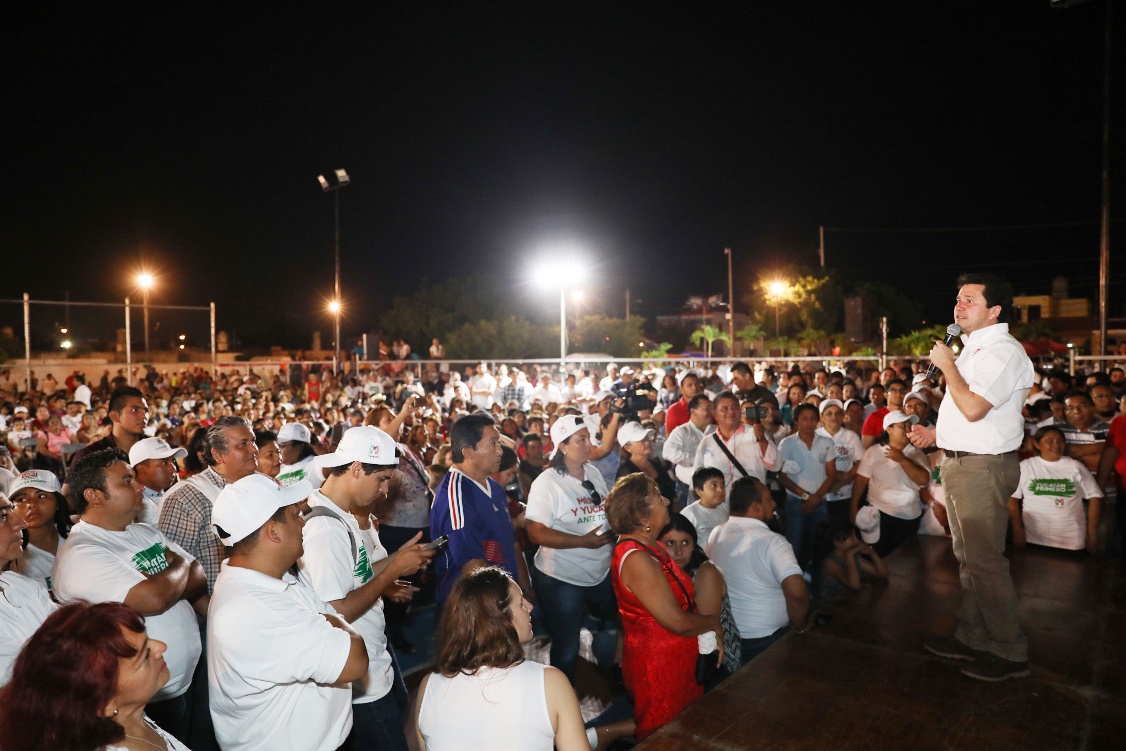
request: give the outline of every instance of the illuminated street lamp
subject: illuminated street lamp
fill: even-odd
[[[350,184],[350,178],[345,169],[341,168],[334,171],[336,182],[334,186],[323,174],[317,176],[318,182],[324,192],[331,192],[334,197],[334,251],[335,263],[334,286],[334,298],[330,306],[337,306],[333,312],[335,316],[334,343],[335,343],[334,372],[338,372],[340,365],[340,303],[341,297],[340,274],[340,228],[339,191]]]
[[[135,280],[142,293],[144,337],[146,360],[150,360],[149,321],[149,290],[154,286],[155,280],[153,275],[148,272],[142,272],[137,275]]]
[[[776,338],[780,337],[779,315],[780,305],[788,298],[788,286],[784,281],[778,280],[774,280],[768,286],[768,297],[774,304],[776,315]]]
[[[580,283],[586,278],[587,266],[582,260],[575,257],[556,257],[544,257],[537,266],[533,276],[535,283],[541,287],[550,288],[558,285],[560,297],[560,361],[565,360],[567,348],[566,317],[566,297],[567,289]],[[581,299],[581,294],[577,299]]]

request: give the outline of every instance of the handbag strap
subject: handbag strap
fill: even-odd
[[[713,432],[712,436],[717,444],[732,464],[744,477],[748,477],[749,473],[744,468],[727,447],[724,442],[719,436],[718,432]]]
[[[647,545],[636,540],[628,539],[620,539],[615,545],[615,547],[627,542],[632,542],[644,548],[658,563],[669,577],[678,585],[685,597],[689,608],[688,612],[693,613],[697,613],[697,607],[693,597],[687,590],[683,583],[677,575],[675,571],[671,569],[671,562]]]

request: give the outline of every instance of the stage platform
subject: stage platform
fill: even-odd
[[[889,556],[890,579],[867,584],[860,592],[846,592],[821,611],[827,622],[802,635],[790,634],[637,747],[638,751],[762,749],[944,749],[1001,751],[1039,749],[1126,749],[1126,578],[1122,562],[1039,548],[1009,551],[1024,626],[1030,642],[1032,677],[991,684],[962,676],[956,663],[932,656],[921,648],[925,637],[952,633],[960,601],[957,565],[948,538],[918,536]]]

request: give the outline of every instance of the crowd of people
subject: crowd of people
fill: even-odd
[[[943,449],[917,439],[916,426],[934,427],[949,384],[945,372],[929,379],[921,362],[878,368],[733,362],[701,368],[609,366],[600,371],[480,364],[464,371],[393,364],[345,374],[298,366],[269,377],[148,368],[130,384],[123,373],[90,384],[82,373],[32,380],[23,391],[9,369],[0,371],[0,702],[0,749],[406,749],[408,733],[424,748],[604,748],[621,738],[643,739],[786,634],[806,632],[817,609],[841,592],[889,574],[883,559],[916,535],[951,535],[952,515],[942,481]],[[1118,366],[1074,378],[1061,370],[1038,371],[1020,406],[1025,422],[1017,489],[1008,500],[1010,542],[1099,555],[1120,554],[1123,525],[1104,512],[1126,476],[1126,374]],[[582,630],[591,630],[597,666],[621,686],[626,711],[583,722],[575,689]],[[418,600],[431,598],[441,612],[435,645],[411,644],[403,628]],[[432,647],[436,662],[410,704],[397,656]],[[525,650],[538,625],[550,638],[550,668],[527,660]]]

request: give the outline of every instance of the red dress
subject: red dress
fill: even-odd
[[[619,572],[623,556],[630,550],[639,551],[632,554],[652,556],[660,563],[671,590],[684,611],[694,611],[694,604],[684,595],[693,596],[692,579],[658,549],[648,547],[634,540],[624,539],[614,548],[611,566],[612,582],[624,630],[623,679],[635,703],[636,738],[641,740],[676,717],[683,709],[703,694],[703,688],[694,679],[699,645],[696,638],[677,636],[660,625],[633,593],[622,584]]]

